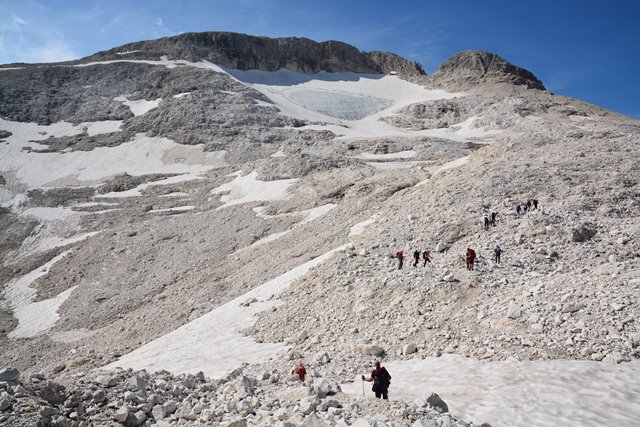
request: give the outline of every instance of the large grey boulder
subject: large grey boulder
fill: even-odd
[[[448,412],[448,406],[436,393],[432,393],[426,400],[426,403],[437,410],[442,413],[447,412]]]
[[[0,381],[18,381],[20,377],[20,372],[17,368],[13,367],[8,367],[1,370],[0,371]]]

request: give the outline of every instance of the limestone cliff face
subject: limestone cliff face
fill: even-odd
[[[474,50],[466,50],[456,54],[443,63],[430,77],[430,82],[433,86],[461,90],[467,89],[478,84],[491,83],[508,83],[525,86],[529,88],[544,90],[544,86],[540,80],[527,70],[512,64],[494,53]]]
[[[183,59],[193,61],[206,60],[225,67],[244,70],[253,69],[267,71],[274,71],[282,68],[307,73],[315,73],[321,71],[335,72],[384,73],[394,70],[399,74],[409,76],[425,74],[419,64],[386,52],[365,53],[350,45],[339,41],[316,42],[306,38],[291,37],[283,38],[271,38],[226,32],[205,32],[201,33],[185,33],[177,36],[148,41],[136,42],[96,54],[84,60],[147,59],[157,59],[165,55],[170,59]]]

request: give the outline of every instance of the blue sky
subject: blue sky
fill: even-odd
[[[339,40],[352,44],[361,50],[387,50],[421,63],[429,74],[455,52],[466,49],[480,49],[495,52],[511,62],[530,70],[553,92],[576,97],[640,119],[640,1],[546,0],[524,2],[480,0],[457,1],[397,0],[323,0],[232,0],[0,0],[0,63],[21,62],[47,62],[77,58],[134,41],[156,38],[191,31],[231,31],[275,37],[300,36],[320,41]]]

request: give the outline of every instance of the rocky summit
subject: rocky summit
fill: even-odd
[[[52,64],[0,65],[0,425],[57,425],[388,426],[637,425],[639,421],[640,293],[640,122],[588,103],[549,92],[534,74],[490,52],[466,51],[454,55],[428,77],[418,64],[388,52],[365,52],[341,42],[209,32],[131,43],[75,61]],[[387,367],[392,376],[388,401],[374,399],[369,378],[375,359]],[[292,373],[300,362],[307,375]],[[470,266],[468,248],[477,254]]]

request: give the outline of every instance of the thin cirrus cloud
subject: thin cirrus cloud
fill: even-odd
[[[61,32],[57,31],[50,31],[46,28],[16,14],[12,14],[4,19],[0,18],[0,63],[24,62],[37,63],[62,61],[74,59],[78,57]]]

